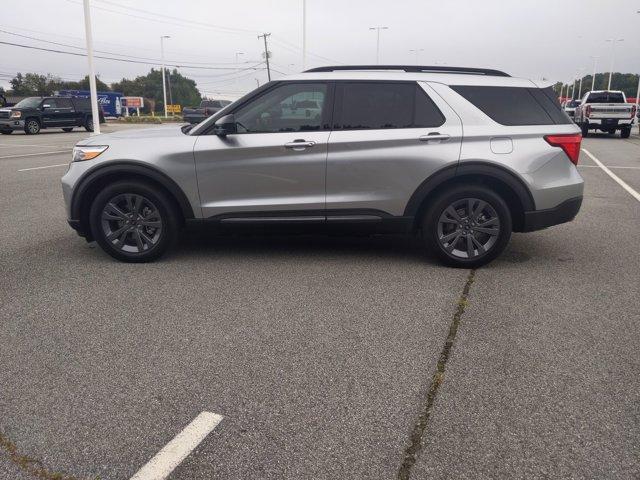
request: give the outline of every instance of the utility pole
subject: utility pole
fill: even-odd
[[[302,70],[305,71],[306,69],[306,0],[302,0]]]
[[[609,77],[607,90],[611,89],[612,76],[614,67],[615,51],[615,46],[617,42],[620,42],[625,40],[622,38],[618,39],[612,38],[605,41],[613,43],[612,44],[611,59],[611,63]]]
[[[580,77],[579,90],[578,97],[576,98],[580,99],[581,97],[582,89],[583,75],[584,77],[583,71],[584,73],[584,68],[580,68]]]
[[[386,26],[379,26],[375,27],[370,27],[369,30],[376,30],[377,32],[376,56],[376,64],[380,63],[379,59],[380,45],[380,30],[386,30],[389,28]]]
[[[413,52],[415,54],[416,60],[416,65],[420,65],[419,56],[420,52],[422,52],[425,50],[423,49],[410,49],[409,52]]]
[[[592,92],[595,88],[595,87],[596,67],[598,58],[600,58],[597,56],[591,56],[589,57],[593,59],[593,70],[592,83],[591,90]]]
[[[173,105],[172,92],[170,77],[171,73],[170,69],[167,69],[167,80],[169,95],[169,104]],[[174,113],[176,112],[172,111],[172,117],[176,114]]]
[[[93,54],[93,50],[92,31],[89,0],[83,0],[83,4],[85,25],[85,32],[89,70],[90,95],[91,99],[92,117],[93,131],[92,135],[100,135],[100,121],[97,97],[97,90],[95,78],[95,72]]]
[[[257,39],[263,38],[264,40],[265,55],[266,65],[268,76],[268,81],[271,81],[269,58],[270,55],[268,49],[267,41],[267,37],[271,35],[270,33],[264,33],[263,35],[259,35]]]
[[[563,84],[562,82],[559,94],[560,102],[562,102],[564,86],[564,82]]]
[[[160,36],[161,44],[161,53],[162,69],[161,67],[162,73],[163,100],[164,104],[164,116],[166,117],[168,116],[167,101],[166,89],[165,76],[165,70],[164,51],[163,42],[165,38],[170,38],[170,36],[164,35]]]

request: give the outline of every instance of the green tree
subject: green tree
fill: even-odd
[[[639,75],[635,74],[614,72],[612,77],[611,86],[611,90],[622,90],[628,98],[635,98],[637,92]],[[606,90],[608,86],[609,74],[607,71],[606,73],[596,73],[594,85],[594,90]],[[582,78],[582,96],[591,89],[593,75],[588,75]],[[580,79],[576,79],[574,97],[578,98]],[[571,90],[571,83],[569,83],[569,95],[565,94],[565,96],[570,96]],[[563,84],[566,92],[567,84]]]
[[[163,99],[162,78],[161,70],[152,69],[147,75],[139,76],[132,80],[124,79],[111,85],[114,91],[121,92],[126,96],[140,96],[154,100],[156,111],[164,111]],[[185,106],[194,106],[199,105],[202,97],[194,81],[183,76],[175,69],[167,74],[170,80],[173,103]],[[167,85],[167,101],[169,101],[168,83]]]

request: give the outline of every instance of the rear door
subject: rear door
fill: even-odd
[[[327,146],[330,130],[329,117],[331,113],[331,85],[326,82],[288,82],[276,85],[229,112],[235,115],[238,133],[221,137],[211,134],[200,135],[194,149],[198,182],[204,218],[225,215],[225,221],[251,220],[271,216],[271,221],[282,220],[290,221],[290,217],[295,216],[301,220],[324,221]],[[314,116],[300,118],[290,113],[291,103],[312,99],[321,106]]]
[[[327,213],[331,215],[384,213],[399,216],[403,215],[409,199],[423,181],[438,170],[458,162],[462,135],[462,126],[459,118],[451,109],[428,85],[415,82],[348,81],[336,83],[336,104],[327,160]]]

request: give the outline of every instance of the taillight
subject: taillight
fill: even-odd
[[[548,135],[544,136],[545,141],[552,146],[561,148],[566,153],[570,160],[575,165],[577,165],[580,152],[580,147],[582,138],[581,134],[577,133],[575,134],[568,134]]]
[[[636,114],[636,105],[632,105],[631,114],[630,118],[634,118]]]
[[[589,105],[588,104],[585,108],[585,115],[588,119],[590,117],[591,111],[591,106]]]

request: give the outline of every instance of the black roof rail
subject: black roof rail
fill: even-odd
[[[400,70],[405,72],[418,73],[453,73],[494,76],[510,77],[510,75],[501,71],[492,69],[474,68],[461,67],[441,66],[394,65],[341,65],[339,66],[329,66],[313,68],[305,71],[305,73],[310,72],[356,71],[377,70]]]

